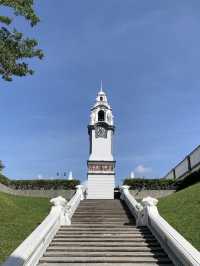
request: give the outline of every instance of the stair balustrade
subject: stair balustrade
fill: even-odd
[[[84,194],[86,187],[81,185],[76,186],[77,189],[75,194],[67,204],[67,200],[60,196],[56,198],[49,200],[53,205],[49,214],[37,228],[16,248],[3,265],[4,266],[35,266],[47,248],[61,226],[70,225],[72,216],[75,211],[80,203],[80,201],[84,199]]]
[[[168,255],[175,265],[194,266],[200,266],[200,252],[196,249],[180,234],[160,215],[156,206],[158,202],[156,198],[148,197],[143,199],[141,204],[133,197],[129,191],[129,186],[121,186],[121,199],[125,201],[131,212],[135,217],[137,226],[147,226],[155,237],[156,237],[162,247]]]

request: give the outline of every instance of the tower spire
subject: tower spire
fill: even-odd
[[[103,92],[102,79],[101,82],[100,92]]]

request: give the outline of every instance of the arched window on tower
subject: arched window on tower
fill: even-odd
[[[98,113],[98,121],[104,121],[105,119],[105,114],[103,110],[100,110]]]

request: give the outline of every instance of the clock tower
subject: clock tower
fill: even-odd
[[[87,199],[114,199],[115,175],[115,162],[113,158],[112,151],[112,141],[114,133],[115,128],[113,123],[113,119],[112,110],[108,103],[106,94],[102,91],[102,85],[100,90],[97,95],[96,102],[91,109],[90,122],[88,126],[88,130],[90,146],[90,152],[89,159],[87,163],[88,169],[88,192]]]

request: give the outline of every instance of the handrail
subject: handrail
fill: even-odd
[[[136,219],[136,221],[138,221],[139,211],[144,208],[142,206],[139,202],[138,203],[135,199],[131,194],[129,190],[129,186],[125,186],[125,185],[121,187],[121,199],[125,201],[131,212]]]
[[[83,185],[79,185],[75,194],[72,198],[68,203],[64,198],[60,196],[51,200],[50,202],[55,205],[51,209],[50,213],[36,229],[17,247],[7,259],[3,266],[36,266],[39,260],[44,253],[46,249],[49,245],[61,225],[71,225],[71,218],[74,213],[80,202],[80,201],[84,199],[84,190],[86,189],[81,186]]]
[[[149,210],[149,221],[150,227],[154,229],[153,230],[159,239],[159,237],[161,237],[160,241],[167,247],[168,253],[169,251],[174,258],[172,259],[177,262],[177,260],[181,261],[182,265],[185,265],[190,266],[188,265],[195,266],[200,265],[200,252],[196,249],[181,235],[170,225],[167,223],[165,219],[158,214],[153,213],[152,210]],[[173,255],[172,253],[173,250]]]
[[[149,197],[143,199],[141,204],[136,201],[129,191],[129,186],[121,186],[121,199],[125,201],[132,213],[136,219],[136,226],[147,226],[160,243],[161,245],[175,265],[200,266],[200,252],[196,249],[180,234],[162,217],[160,215],[156,206],[159,200]]]

